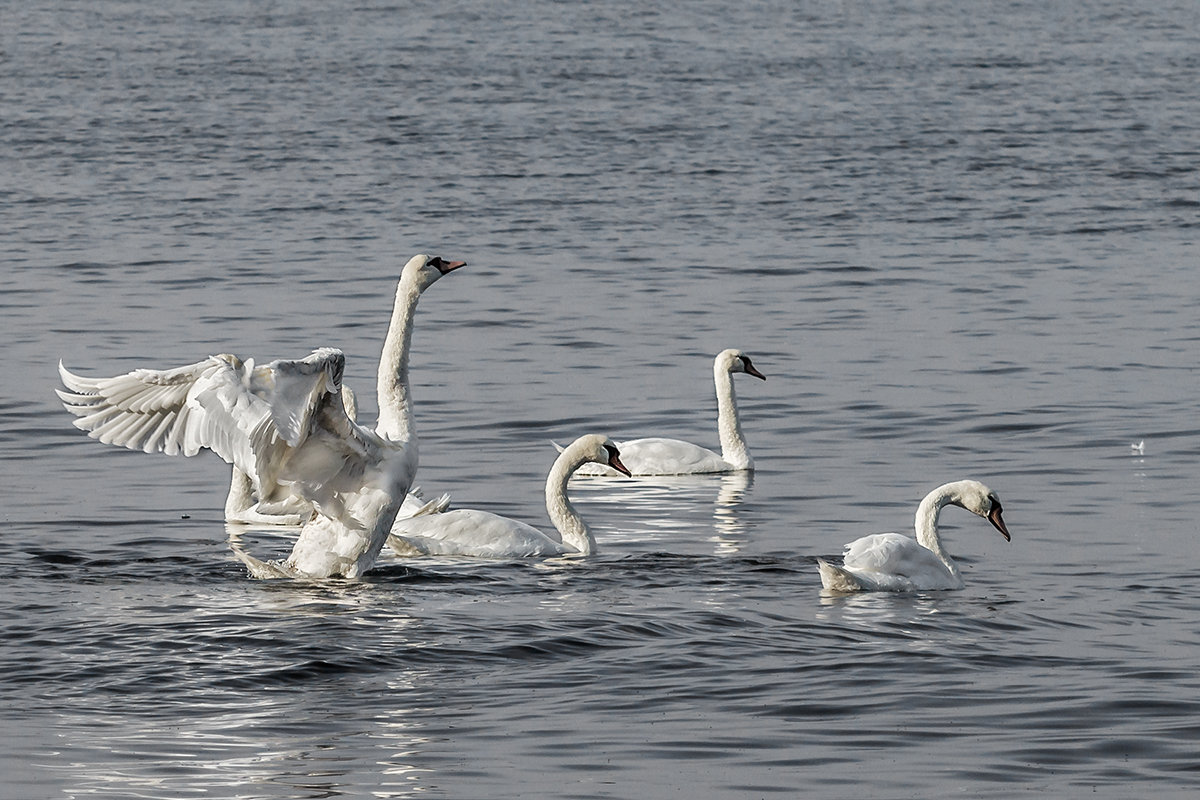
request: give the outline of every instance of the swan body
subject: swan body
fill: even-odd
[[[766,381],[766,377],[754,367],[749,357],[737,349],[726,349],[717,355],[714,362],[714,380],[718,403],[718,432],[721,445],[721,454],[682,440],[666,438],[644,438],[618,442],[623,461],[634,476],[694,474],[752,470],[754,466],[741,427],[732,377],[733,373],[745,373]],[[580,475],[615,476],[618,472],[606,466],[589,464],[578,471]]]
[[[286,526],[297,527],[311,518],[314,512],[311,504],[284,487],[285,493],[272,499],[255,500],[253,480],[234,465],[232,469],[231,484],[225,506],[225,522],[247,524],[259,526]],[[446,493],[427,503],[418,487],[413,487],[406,496],[397,515],[398,519],[408,517],[423,510],[427,513],[436,513],[444,510],[449,506],[450,498]],[[350,419],[357,422],[357,401],[354,392],[344,384],[341,389],[343,404]]]
[[[946,505],[956,505],[986,519],[1010,542],[1010,536],[1002,517],[1002,508],[998,496],[979,481],[963,480],[945,484],[933,490],[919,504],[915,519],[916,539],[896,533],[884,533],[865,536],[846,545],[842,565],[838,566],[818,558],[818,567],[824,589],[838,592],[883,591],[903,592],[960,589],[964,586],[959,568],[942,545],[938,530],[940,512]]]
[[[402,269],[396,292],[391,320],[380,361],[377,385],[381,425],[389,438],[410,441],[414,473],[419,457],[408,377],[408,353],[411,342],[415,312],[421,293],[441,277],[462,266],[464,262],[447,262],[438,257],[419,254],[409,260]],[[296,526],[309,519],[312,513],[311,506],[285,488],[267,487],[267,495],[257,494],[253,484],[234,466],[225,508],[226,521],[265,525]],[[343,403],[350,418],[357,420],[357,400],[350,387],[343,386]],[[414,510],[425,502],[417,496],[406,502],[405,509]]]
[[[321,348],[301,360],[276,360],[262,366],[231,355],[217,355],[192,365],[166,370],[139,369],[117,377],[96,379],[79,376],[58,365],[66,391],[56,390],[66,409],[77,417],[74,424],[102,442],[150,452],[190,456],[209,449],[248,476],[253,494],[261,498],[285,497],[289,492],[312,506],[314,513],[303,526],[290,556],[277,571],[299,578],[357,577],[373,564],[409,489],[417,468],[416,442],[410,419],[405,426],[403,409],[392,409],[388,424],[371,431],[348,416],[340,389],[345,356],[335,348]],[[408,342],[411,338],[413,309],[422,289],[462,264],[420,254],[409,261],[402,273],[389,336],[380,363],[379,385],[398,395],[397,385],[407,383]]]
[[[234,466],[232,472],[230,489],[225,504],[225,521],[257,525],[298,526],[312,517],[313,510],[311,505],[285,487],[275,498],[256,500],[253,481],[246,473]],[[343,384],[341,389],[343,405],[349,418],[357,422],[357,400],[351,388]]]
[[[397,521],[388,540],[389,546],[401,556],[468,556],[492,558],[522,558],[593,554],[597,548],[594,536],[567,497],[567,483],[572,473],[585,463],[606,464],[618,472],[628,474],[616,445],[603,435],[586,435],[577,439],[561,451],[550,470],[545,487],[547,513],[556,528],[551,532],[544,532],[523,522],[476,509],[458,509],[435,515],[422,515]]]
[[[78,417],[74,424],[102,442],[139,450],[191,456],[208,448],[249,476],[262,496],[264,486],[287,486],[316,509],[316,516],[301,529],[299,541],[318,540],[326,552],[323,560],[295,550],[288,566],[297,574],[323,578],[337,573],[355,577],[373,562],[413,477],[404,444],[390,441],[348,419],[342,404],[339,382],[345,365],[342,351],[325,347],[298,361],[276,360],[262,366],[227,355],[213,356],[202,362],[170,370],[140,369],[114,378],[92,379],[75,375],[60,365],[60,374],[68,391],[58,391],[66,408]]]

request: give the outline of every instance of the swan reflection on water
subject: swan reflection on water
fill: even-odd
[[[694,545],[707,542],[714,556],[725,557],[739,554],[748,539],[751,526],[742,507],[754,484],[752,471],[702,475],[662,476],[617,480],[576,476],[570,480],[570,491],[583,504],[597,509],[589,514],[602,524],[603,538],[599,549],[644,552],[649,549],[695,554]],[[285,557],[296,532],[275,526],[226,523],[229,547],[255,578],[281,577],[271,560]],[[426,556],[419,559],[422,564],[441,562],[462,565],[463,558]],[[411,558],[399,558],[386,554],[379,564],[413,563]],[[549,567],[556,567],[569,559],[550,558]],[[263,554],[266,560],[250,555],[250,549]]]
[[[152,720],[120,710],[103,711],[96,708],[58,714],[55,728],[62,732],[54,747],[61,758],[55,779],[63,785],[66,796],[143,797],[179,797],[205,793],[214,796],[277,796],[282,788],[298,797],[361,796],[364,781],[371,786],[370,796],[381,798],[425,797],[432,788],[434,770],[426,765],[436,741],[423,733],[420,710],[401,703],[381,704],[374,719],[338,723],[337,693],[333,691],[321,724],[295,724],[295,696],[292,692],[258,693],[239,692],[218,708],[199,702],[211,713],[167,714]],[[401,698],[417,684],[412,676],[397,674],[387,682],[394,698]]]
[[[754,483],[753,471],[696,475],[638,477],[622,480],[576,476],[572,482],[572,490],[581,502],[612,508],[597,511],[594,516],[610,520],[606,527],[618,532],[623,544],[643,550],[649,545],[673,552],[687,551],[687,545],[706,541],[711,543],[713,555],[726,556],[738,553],[747,539],[750,526],[744,518],[741,508]]]

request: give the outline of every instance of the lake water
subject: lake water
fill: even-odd
[[[1200,5],[1189,2],[799,2],[264,4],[98,2],[9,4],[0,34],[0,301],[8,378],[0,392],[4,534],[0,539],[0,797],[226,798],[1195,797],[1200,785],[1200,543],[1197,538],[1200,159]],[[360,582],[253,581],[231,553],[221,512],[229,471],[217,458],[171,459],[100,446],[75,430],[54,397],[57,359],[91,376],[178,365],[224,351],[266,359],[341,346],[367,419],[374,415],[374,371],[400,266],[416,251],[469,261],[422,299],[412,357],[425,491],[545,526],[542,486],[557,441],[587,432],[670,435],[716,445],[712,355],[741,346],[769,380],[737,380],[744,428],[759,469],[753,476],[572,482],[572,495],[599,535],[599,555],[569,564],[384,559]],[[966,476],[983,480],[1002,497],[1012,543],[957,508],[942,519],[968,585],[959,593],[823,596],[814,563],[866,532],[911,530],[915,503],[936,484]],[[245,543],[261,556],[287,551],[285,536],[252,532]]]

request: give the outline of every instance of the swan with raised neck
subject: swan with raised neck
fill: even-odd
[[[961,589],[964,585],[959,567],[941,542],[938,525],[942,509],[949,505],[956,505],[986,519],[1010,542],[1010,535],[1002,516],[1002,508],[998,495],[978,480],[960,480],[937,487],[919,503],[915,517],[915,540],[897,533],[876,534],[860,538],[846,545],[843,564],[838,566],[818,558],[818,567],[825,590],[846,592],[867,591],[909,591]]]
[[[465,556],[503,558],[546,557],[566,555],[593,555],[596,551],[595,535],[566,495],[569,478],[584,463],[604,464],[628,476],[617,446],[607,436],[590,434],[580,437],[562,450],[551,467],[545,485],[545,500],[547,513],[554,527],[553,532],[544,532],[523,522],[476,509],[457,509],[430,516],[421,515],[396,522],[388,544],[401,556]]]
[[[391,320],[380,358],[377,380],[377,397],[380,410],[375,433],[391,440],[411,443],[411,458],[417,458],[416,434],[409,382],[409,355],[415,312],[421,293],[444,275],[465,265],[462,261],[445,261],[439,257],[420,254],[410,259],[402,270],[397,287]]]
[[[762,380],[767,380],[743,351],[731,348],[721,351],[714,359],[713,372],[718,408],[717,424],[721,453],[678,439],[652,437],[616,442],[622,453],[622,459],[634,476],[698,474],[753,470],[754,464],[742,430],[732,375],[739,373],[749,374]],[[606,467],[589,466],[579,470],[579,475],[614,476],[618,473]]]
[[[436,256],[419,254],[412,257],[402,269],[397,285],[392,313],[377,371],[377,386],[379,410],[376,432],[384,438],[409,445],[406,454],[414,474],[419,463],[419,450],[408,378],[409,354],[416,308],[422,292],[447,273],[466,265],[461,261],[446,261]],[[226,521],[278,525],[299,525],[311,516],[311,506],[283,487],[265,487],[266,497],[256,495],[251,480],[235,466],[225,506]],[[348,387],[343,387],[343,402],[351,419],[357,419],[356,399]],[[415,497],[409,505],[421,506]]]

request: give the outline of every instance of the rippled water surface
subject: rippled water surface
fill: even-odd
[[[0,301],[8,378],[0,392],[5,576],[0,618],[0,797],[486,798],[1193,796],[1200,787],[1200,547],[1197,543],[1197,234],[1200,229],[1200,8],[1191,2],[606,3],[11,4],[0,32]],[[232,554],[221,512],[229,471],[217,458],[173,459],[103,447],[77,432],[54,398],[57,359],[88,375],[184,364],[223,351],[266,359],[341,346],[366,417],[374,416],[374,371],[399,268],[416,251],[469,261],[422,299],[412,358],[425,490],[546,526],[541,487],[558,441],[586,432],[672,435],[715,446],[712,356],[741,346],[769,380],[736,380],[744,428],[759,469],[751,476],[572,482],[572,496],[598,533],[600,554],[583,561],[532,563],[383,559],[363,581],[252,581]],[[933,486],[963,476],[984,480],[1003,498],[1012,544],[963,511],[947,510],[943,528],[968,582],[959,593],[823,596],[814,563],[865,532],[910,530],[916,502]],[[281,532],[233,531],[256,554],[284,553],[290,542]]]

